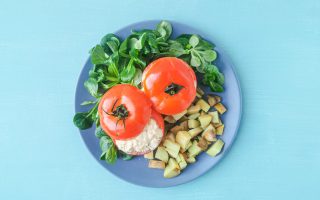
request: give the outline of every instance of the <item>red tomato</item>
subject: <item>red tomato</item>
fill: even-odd
[[[192,68],[186,63],[182,60],[174,57],[165,57],[156,60],[148,65],[148,66],[143,73],[142,79],[142,83],[145,94],[149,97],[153,104],[155,110],[162,114],[171,115],[177,114],[183,111],[189,107],[194,99],[196,95],[196,90],[197,82],[195,74]]]
[[[138,135],[144,128],[150,119],[151,113],[151,103],[144,93],[137,88],[133,86],[126,84],[121,84],[113,87],[104,94],[99,104],[98,110],[100,118],[100,124],[102,128],[108,135],[114,139],[127,139],[132,138]]]

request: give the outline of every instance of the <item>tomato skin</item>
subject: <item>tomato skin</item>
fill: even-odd
[[[192,68],[186,63],[182,60],[174,57],[165,57],[156,60],[148,65],[148,66],[143,73],[142,78],[142,84],[145,94],[149,97],[153,104],[155,110],[162,114],[168,115],[172,115],[177,114],[183,111],[189,107],[194,99],[196,95],[196,90],[197,82],[195,74]],[[179,92],[171,96],[164,91],[172,82],[183,87]]]
[[[151,116],[151,103],[144,93],[137,88],[131,85],[127,84],[121,84],[113,87],[104,94],[99,104],[98,110],[100,118],[100,123],[101,127],[111,138],[116,139],[127,139],[132,138],[138,135],[144,128],[148,122]],[[128,115],[125,120],[125,127],[122,119],[120,121],[118,117],[106,114],[105,112],[112,113],[112,108],[115,102],[114,110],[118,106],[122,104],[124,105],[128,112]]]

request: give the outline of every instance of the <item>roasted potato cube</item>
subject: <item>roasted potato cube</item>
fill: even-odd
[[[202,99],[198,100],[199,101],[195,104],[198,105],[199,105],[202,111],[203,110],[204,112],[208,112],[210,108],[210,106],[207,102]]]
[[[216,128],[216,134],[218,135],[222,135],[224,130],[224,124],[222,124],[222,125]]]
[[[201,95],[200,95],[197,91],[196,93],[196,97],[201,98],[203,96]]]
[[[198,117],[200,118],[198,118],[200,122],[202,128],[204,129],[211,123],[212,117],[211,115],[207,114],[203,115]]]
[[[181,170],[184,169],[187,165],[187,163],[183,155],[181,153],[177,156],[179,157],[179,162],[178,163]]]
[[[151,152],[144,154],[144,158],[149,159],[154,159],[154,154],[152,150]]]
[[[219,123],[220,119],[219,116],[218,111],[214,111],[212,112],[208,112],[208,114],[212,116],[212,123]]]
[[[169,156],[167,152],[164,147],[158,147],[156,151],[155,158],[167,163],[169,158]]]
[[[216,132],[215,127],[211,124],[210,124],[205,128],[207,129],[204,129],[202,136],[203,136],[205,132],[209,131],[213,131],[215,133]]]
[[[205,152],[209,155],[213,157],[214,157],[220,153],[224,145],[224,142],[220,139],[219,139]]]
[[[183,129],[183,131],[188,131],[189,127],[188,126],[188,121],[183,121],[185,122],[180,123],[180,125]]]
[[[189,119],[197,119],[200,115],[200,113],[194,113],[196,114],[189,115],[188,118]]]
[[[187,112],[189,115],[194,114],[199,112],[201,108],[200,109],[200,105],[193,105],[195,106],[190,106],[187,111]]]
[[[203,111],[201,111],[200,114],[200,116],[206,115],[207,113]]]
[[[197,147],[200,147],[202,151],[206,150],[208,147],[207,141],[203,138],[201,136],[200,138],[197,145],[199,146]]]
[[[181,117],[178,121],[180,123],[181,123],[188,120],[188,117],[186,116]]]
[[[187,163],[195,163],[196,161],[197,160],[193,157],[189,157],[186,159]]]
[[[166,167],[165,168],[164,173],[164,177],[167,178],[171,178],[176,176],[180,174],[181,171],[179,166],[176,160],[172,158],[170,158],[168,163]]]
[[[219,123],[213,123],[213,126],[216,128],[222,125],[221,119],[220,121],[219,119]]]
[[[175,142],[175,134],[171,132],[170,132],[166,134],[165,138],[171,140],[173,142]]]
[[[175,120],[178,120],[184,116],[187,112],[187,110],[185,110],[182,112],[172,116]]]
[[[217,102],[218,103],[216,100],[216,98],[212,96],[208,95],[207,98],[208,98],[208,102],[210,106],[214,106]]]
[[[196,136],[202,132],[204,130],[200,127],[198,127],[193,129],[192,129],[188,131],[188,132],[192,138]]]
[[[179,131],[176,136],[176,141],[180,146],[182,149],[186,149],[187,146],[191,139],[191,138],[190,134],[186,131]]]
[[[149,166],[149,168],[153,168],[164,169],[165,167],[165,162],[156,160],[149,160],[148,168]]]
[[[204,95],[204,92],[201,88],[197,87],[196,92],[200,94],[201,96]]]
[[[215,95],[214,98],[215,98],[217,103],[220,103],[221,101],[221,97],[217,95]]]
[[[223,104],[221,103],[219,103],[215,105],[214,108],[221,114],[225,113],[227,110]]]
[[[174,127],[170,129],[170,133],[171,132],[175,134],[179,131],[183,131],[184,129],[185,128],[179,125],[177,125],[175,126]]]
[[[167,115],[169,116],[165,116],[164,120],[169,123],[175,123],[176,121],[177,120],[172,117],[174,116]]]
[[[200,122],[198,120],[190,119],[188,121],[188,128],[196,128],[200,126]]]
[[[194,157],[198,155],[202,150],[198,145],[198,142],[197,141],[193,141],[192,145],[188,150],[188,156],[190,157]]]
[[[209,130],[205,132],[203,132],[202,137],[206,140],[210,142],[212,142],[216,140],[216,134],[212,131],[214,130]]]
[[[180,145],[176,143],[171,141],[172,140],[165,140],[163,144],[163,145],[165,148],[165,149],[171,157],[176,158],[178,155],[180,149]]]

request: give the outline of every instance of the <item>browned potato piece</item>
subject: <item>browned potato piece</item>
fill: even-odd
[[[171,128],[170,132],[174,133],[175,134],[179,131],[183,131],[184,129],[185,128],[179,125],[177,125],[175,126],[172,128]]]
[[[175,159],[171,158],[170,157],[168,164],[165,169],[164,172],[164,177],[167,178],[171,178],[176,176],[180,174],[181,170],[180,171],[180,167]]]
[[[217,103],[220,103],[221,101],[221,97],[216,95],[213,97],[215,98]]]
[[[212,112],[208,112],[208,114],[212,116],[212,123],[219,123],[220,119],[219,116],[218,111],[214,111]]]
[[[170,140],[165,140],[163,144],[163,145],[165,148],[165,149],[171,157],[176,158],[178,155],[180,149],[180,145],[175,142],[173,142]]]
[[[207,98],[208,98],[208,102],[210,106],[214,106],[217,102],[215,97],[208,95]]]
[[[199,116],[199,118],[198,118],[200,122],[201,126],[203,129],[207,127],[211,122],[212,118],[212,116],[208,114],[204,114],[206,115]]]
[[[200,113],[194,113],[196,114],[189,115],[188,118],[189,119],[197,119],[200,115]]]
[[[194,114],[199,112],[201,108],[200,109],[200,105],[193,105],[195,106],[190,106],[187,111],[187,112],[189,115]]]
[[[202,135],[204,139],[211,142],[215,141],[216,137],[216,134],[212,131],[214,130],[209,130],[205,132],[204,131],[203,135]]]
[[[192,129],[188,131],[189,133],[192,138],[196,136],[202,132],[204,130],[200,127],[198,127],[193,129]]]
[[[191,137],[187,131],[179,131],[176,136],[176,141],[180,146],[181,148],[185,150],[187,146],[191,139]]]
[[[207,141],[203,138],[201,136],[200,138],[197,145],[199,146],[197,147],[200,147],[203,151],[207,149],[208,147]]]
[[[168,162],[169,156],[167,152],[164,147],[158,147],[156,151],[155,158],[165,162]]]
[[[185,110],[182,112],[172,116],[175,120],[178,120],[184,116],[187,112],[187,110]]]
[[[149,160],[149,162],[148,167],[151,168],[164,169],[165,167],[165,162],[156,160]]]
[[[180,123],[181,123],[188,120],[188,117],[186,116],[181,117],[178,121]]]
[[[224,124],[222,124],[222,125],[216,128],[216,134],[218,135],[222,135],[224,130]]]
[[[150,152],[146,154],[144,154],[144,158],[149,159],[154,159],[153,151]]]
[[[227,110],[223,104],[221,103],[219,103],[215,105],[214,108],[221,114],[225,113]]]
[[[189,119],[188,122],[188,128],[196,128],[200,126],[200,122],[197,120],[193,119]]]
[[[201,99],[195,104],[197,105],[201,106],[200,107],[204,112],[208,112],[210,108],[210,106],[207,102],[202,99]]]
[[[172,140],[170,141],[175,142],[175,137],[174,133],[170,132],[168,134],[167,132],[166,139]]]
[[[189,129],[188,125],[188,121],[183,121],[185,122],[180,123],[180,125],[183,129],[184,131],[188,131],[188,127]]]
[[[169,123],[174,123],[177,121],[172,117],[174,116],[167,115],[169,116],[165,116],[164,120]]]
[[[195,163],[196,161],[197,160],[193,157],[189,157],[186,159],[187,163]]]
[[[222,123],[220,119],[219,118],[219,123],[213,123],[213,126],[216,128],[222,125]]]

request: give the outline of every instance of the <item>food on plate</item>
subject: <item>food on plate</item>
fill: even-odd
[[[160,160],[166,163],[164,174],[164,178],[172,178],[180,174],[188,165],[196,162],[196,157],[203,152],[205,152],[209,155],[215,157],[222,151],[224,144],[223,140],[221,138],[224,128],[221,118],[221,114],[216,109],[216,105],[221,104],[220,107],[226,108],[221,102],[221,98],[218,96],[213,97],[216,99],[215,103],[208,107],[209,103],[203,98],[205,94],[202,94],[200,99],[196,99],[186,110],[182,117],[179,113],[179,119],[187,117],[187,120],[181,122],[178,120],[174,123],[168,122],[168,125],[174,125],[171,129],[167,129],[167,133],[164,140],[156,150],[155,160]],[[197,112],[193,111],[188,113],[188,110],[196,110]],[[207,95],[207,100],[212,97]],[[170,118],[168,114],[165,118]]]
[[[173,57],[164,57],[154,61],[147,66],[143,73],[142,78],[142,84],[145,94],[149,97],[153,104],[155,110],[162,114],[171,115],[181,114],[179,113],[185,112],[185,109],[189,107],[196,95],[197,80],[196,79],[195,73],[192,69],[187,63],[180,59]],[[174,116],[177,121],[179,118]]]
[[[88,129],[95,123],[96,129],[95,134],[98,139],[102,153],[100,159],[110,163],[115,163],[117,159],[130,160],[135,156],[142,155],[149,160],[148,168],[164,169],[164,178],[171,178],[180,174],[188,165],[196,162],[196,156],[206,151],[209,156],[216,156],[222,151],[224,144],[222,140],[225,125],[221,116],[228,110],[223,104],[220,96],[213,94],[208,95],[200,86],[205,86],[213,92],[223,92],[224,76],[215,65],[215,61],[218,55],[214,49],[214,45],[197,35],[193,34],[183,34],[175,38],[171,38],[172,26],[168,21],[161,21],[154,30],[135,30],[122,41],[114,34],[108,34],[103,37],[100,42],[90,50],[90,58],[93,65],[89,72],[89,78],[84,82],[84,86],[94,99],[85,101],[80,105],[87,106],[93,105],[88,111],[76,113],[73,119],[74,124],[81,130]]]
[[[144,93],[137,88],[128,84],[121,84],[113,87],[105,93],[102,97],[98,108],[100,119],[100,125],[105,132],[112,138],[117,139],[125,139],[132,138],[138,135],[145,127],[149,121],[151,116],[151,105],[149,100],[144,94]]]

